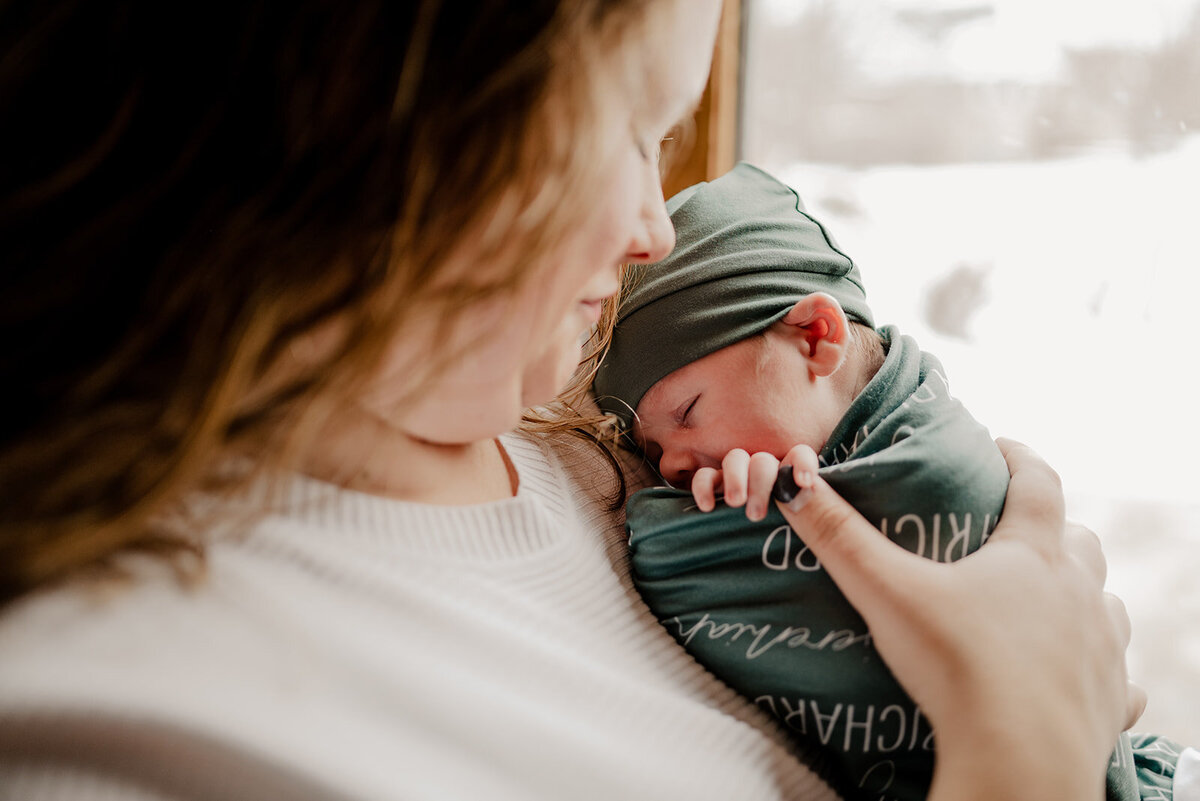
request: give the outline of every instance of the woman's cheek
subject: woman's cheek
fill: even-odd
[[[548,402],[558,395],[566,386],[579,362],[581,353],[578,340],[564,340],[557,337],[552,346],[546,350],[540,358],[528,366],[525,372],[522,391],[522,402],[526,407],[538,405]]]

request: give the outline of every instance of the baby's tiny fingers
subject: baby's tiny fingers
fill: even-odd
[[[793,470],[793,479],[800,488],[810,487],[815,480],[819,467],[819,461],[816,453],[809,445],[796,445],[789,450],[782,461],[782,465],[790,465]]]
[[[748,473],[748,490],[746,512],[747,518],[755,522],[766,517],[768,511],[771,495],[779,468],[779,462],[770,452],[757,452],[750,457]]]
[[[696,471],[693,477],[691,488],[692,493],[698,508],[704,512],[712,511],[715,507],[716,492],[720,489],[722,482],[722,475],[720,471],[710,467],[703,467]]]
[[[750,456],[746,450],[740,448],[731,450],[724,458],[722,462],[722,470],[724,485],[724,500],[727,505],[735,507],[741,507],[746,503],[748,495],[748,475],[750,460]]]

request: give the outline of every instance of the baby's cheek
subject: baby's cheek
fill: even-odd
[[[643,451],[647,461],[653,468],[656,471],[660,470],[663,452],[662,448],[655,444],[648,444],[643,447]]]
[[[772,453],[776,458],[780,458],[796,443],[787,441],[792,437],[789,432],[781,431],[773,426],[744,424],[729,438],[725,452],[737,448],[741,448],[752,454],[760,452]]]

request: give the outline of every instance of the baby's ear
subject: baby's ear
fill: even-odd
[[[827,294],[818,292],[808,295],[797,301],[780,322],[797,341],[809,364],[810,371],[818,376],[829,376],[838,370],[845,361],[849,336],[849,322],[839,302]]]

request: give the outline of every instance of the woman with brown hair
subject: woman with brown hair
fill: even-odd
[[[587,0],[523,3],[242,3],[221,14],[210,4],[128,3],[6,3],[0,11],[2,140],[3,376],[10,399],[0,443],[0,795],[17,798],[828,798],[832,792],[791,754],[766,718],[698,668],[654,621],[627,582],[614,474],[599,445],[569,432],[595,433],[582,392],[605,334],[622,264],[658,261],[673,247],[657,172],[657,141],[695,104],[705,81],[718,10],[714,0]],[[1091,536],[1066,526],[1052,471],[1025,450],[1012,448],[1009,508],[986,553],[958,565],[914,568],[822,484],[792,520],[870,623],[877,646],[937,728],[940,760],[932,798],[1091,798],[1099,791],[1113,736],[1137,715],[1141,694],[1124,683],[1125,616],[1102,592],[1103,561]],[[1050,755],[1024,737],[1033,724],[1058,744]]]

